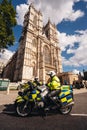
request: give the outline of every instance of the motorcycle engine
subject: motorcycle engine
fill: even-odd
[[[40,95],[41,93],[41,97],[45,97],[47,95],[48,91],[49,90],[45,87],[47,86],[42,85],[44,86],[37,86],[37,88],[41,91]]]

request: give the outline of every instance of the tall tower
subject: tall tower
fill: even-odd
[[[41,12],[36,10],[33,5],[32,3],[29,7],[29,9],[27,13],[26,13],[24,17],[23,28],[22,35],[19,41],[20,42],[20,46],[19,46],[17,59],[15,75],[14,76],[14,81],[20,80],[20,81],[22,80],[23,81],[31,79],[39,74],[37,74],[38,68],[38,36],[42,34],[42,30],[43,26],[42,16]]]
[[[47,23],[43,29],[47,39],[48,39],[49,43],[50,51],[50,58],[48,59],[52,60],[50,62],[49,70],[54,70],[57,74],[61,72],[62,72],[62,68],[61,55],[61,51],[59,46],[58,35],[57,30],[55,24],[52,24],[50,20],[50,18]],[[45,71],[47,69],[48,70],[45,66]],[[49,57],[49,55],[46,56]]]

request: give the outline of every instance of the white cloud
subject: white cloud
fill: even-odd
[[[28,9],[28,5],[24,4],[20,4],[18,7],[18,4],[16,8],[17,16],[17,21],[18,25],[23,25],[24,17],[25,14]]]
[[[73,71],[74,74],[79,74],[79,70],[75,69]]]
[[[83,12],[79,10],[75,11],[72,11],[69,17],[64,19],[68,20],[73,21],[74,21],[78,18],[84,16],[84,12]]]
[[[79,66],[84,65],[82,66],[87,66],[87,58],[86,60],[87,54],[87,30],[79,30],[81,31],[77,30],[76,32],[78,33],[74,35],[67,35],[64,33],[60,33],[59,38],[60,43],[61,47],[60,45],[62,51],[66,51],[67,55],[73,53],[73,56],[68,59],[68,60],[64,57],[62,57],[63,63],[65,66]],[[76,42],[80,44],[79,45],[78,48],[75,48],[75,44]],[[66,47],[69,46],[69,47],[67,50]],[[62,40],[61,38],[62,36]]]
[[[80,17],[82,17],[84,14],[85,13],[80,10],[76,10],[78,11],[73,10],[73,7],[76,1],[77,2],[80,0],[66,0],[68,1],[62,0],[33,0],[35,7],[35,9],[36,7],[39,11],[40,9],[43,15],[43,20],[45,24],[47,21],[49,17],[52,22],[53,23],[57,24],[64,20],[67,20],[74,21]],[[21,4],[16,7],[17,17],[18,24],[21,25],[23,24],[24,15],[28,8],[28,5],[26,4]],[[33,1],[27,0],[27,2],[29,5],[31,1],[32,2]]]
[[[0,51],[0,61],[4,63],[5,65],[7,63],[10,58],[11,58],[14,53],[15,52],[10,51],[6,49],[5,50],[2,54]]]
[[[62,51],[65,51],[67,46],[73,47],[75,42],[77,42],[77,38],[78,39],[76,35],[67,35],[66,33],[62,33],[58,32],[58,37],[60,42],[60,46]]]

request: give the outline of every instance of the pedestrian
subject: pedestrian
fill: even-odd
[[[85,80],[84,85],[87,90],[87,82]]]

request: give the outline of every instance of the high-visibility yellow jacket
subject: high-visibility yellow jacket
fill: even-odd
[[[33,84],[35,87],[39,85],[40,87],[42,84],[42,82],[37,81],[33,81]]]
[[[49,84],[48,82],[48,87],[52,90],[56,90],[60,89],[60,81],[58,77],[57,76],[53,76],[50,80]]]

